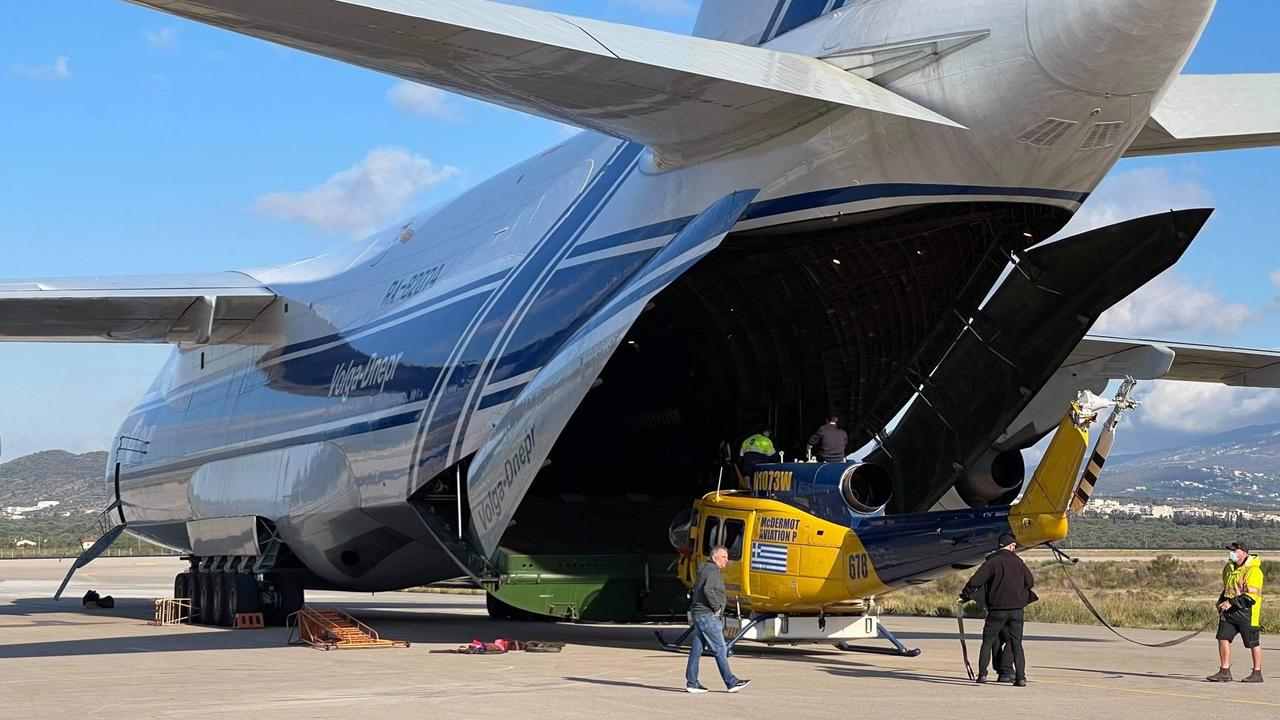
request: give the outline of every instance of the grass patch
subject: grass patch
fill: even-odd
[[[1107,621],[1117,627],[1159,629],[1188,631],[1198,629],[1218,615],[1213,604],[1221,590],[1221,564],[1202,562],[1184,562],[1166,554],[1149,561],[1120,561],[1082,562],[1070,568],[1071,575]],[[1026,620],[1032,622],[1099,625],[1071,589],[1062,567],[1053,561],[1030,563],[1040,600],[1027,607]],[[922,586],[907,588],[883,597],[880,602],[885,613],[899,615],[949,617],[954,615],[957,596],[970,575],[957,573]],[[1264,633],[1280,633],[1280,605],[1266,601],[1265,587],[1261,622]],[[1280,582],[1280,562],[1264,561],[1263,572]],[[966,605],[966,617],[984,617],[985,611],[979,602]]]

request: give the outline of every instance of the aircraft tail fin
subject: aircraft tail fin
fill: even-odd
[[[849,0],[703,0],[694,30],[695,36],[747,45],[761,45],[775,37],[811,21],[826,13],[849,4]]]
[[[1059,540],[1067,535],[1067,510],[1079,514],[1087,503],[1114,442],[1115,431],[1124,413],[1136,409],[1138,402],[1130,398],[1137,382],[1128,377],[1113,400],[1106,400],[1086,391],[1081,393],[1063,418],[1022,497],[1010,510],[1010,524],[1021,545],[1028,546]],[[1100,412],[1107,408],[1111,409],[1083,475],[1077,476],[1089,444],[1089,427],[1098,420]]]
[[[1089,442],[1088,424],[1080,421],[1080,408],[1075,405],[1063,418],[1045,454],[1027,486],[1022,497],[1010,510],[1009,522],[1020,545],[1028,547],[1062,539],[1067,533],[1067,511],[1077,485],[1078,472]]]

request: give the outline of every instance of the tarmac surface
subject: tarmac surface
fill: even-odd
[[[976,686],[965,679],[954,619],[884,618],[906,644],[924,649],[918,658],[843,653],[827,646],[772,648],[745,646],[730,660],[735,673],[754,682],[741,694],[725,694],[710,658],[702,662],[702,680],[713,692],[696,696],[683,693],[684,657],[656,648],[652,625],[578,625],[489,621],[480,595],[307,593],[309,605],[336,605],[375,627],[385,637],[410,641],[411,648],[324,652],[286,645],[284,629],[244,630],[148,625],[154,597],[168,595],[181,563],[171,558],[103,558],[80,570],[59,603],[50,599],[70,561],[0,560],[0,701],[6,717],[45,718],[261,717],[360,718],[474,717],[478,718],[651,717],[700,717],[793,719],[850,716],[865,718],[950,718],[995,716],[1203,718],[1213,716],[1275,717],[1280,711],[1280,675],[1262,685],[1210,684],[1202,678],[1216,669],[1216,645],[1210,632],[1172,649],[1151,649],[1127,644],[1098,627],[1027,625],[1030,687]],[[568,641],[561,654],[447,655],[427,652],[494,637]],[[113,610],[83,610],[78,599],[91,588],[118,600]],[[1131,631],[1137,639],[1156,643],[1180,635],[1172,632]],[[1237,678],[1248,672],[1247,653],[1235,645]],[[981,622],[967,622],[975,662]]]

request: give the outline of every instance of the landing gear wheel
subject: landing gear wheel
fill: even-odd
[[[215,572],[212,576],[212,612],[211,623],[218,626],[225,627],[231,624],[229,610],[230,594],[228,585],[230,577],[229,573]]]
[[[192,597],[191,586],[191,579],[192,573],[188,572],[183,572],[175,576],[173,597],[176,599],[188,599]]]
[[[497,620],[509,620],[513,619],[512,612],[513,608],[509,605],[499,600],[492,593],[486,593],[486,609],[490,618]]]
[[[212,603],[212,580],[209,572],[194,572],[193,577],[193,600],[195,604],[199,624],[208,625],[214,624],[212,617],[213,608]]]
[[[557,618],[528,611],[509,604],[499,599],[491,593],[486,593],[486,608],[491,619],[500,620],[509,620],[531,622],[554,622]]]
[[[263,609],[266,621],[274,626],[284,626],[289,616],[302,608],[304,603],[304,594],[301,579],[295,575],[284,573],[272,572],[265,575],[264,580],[270,587],[269,595],[272,601]]]
[[[261,611],[257,581],[254,576],[241,573],[230,575],[229,592],[230,592],[228,605],[233,625],[236,614],[247,613],[257,613]]]

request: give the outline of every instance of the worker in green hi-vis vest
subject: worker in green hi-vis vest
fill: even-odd
[[[778,462],[779,460],[775,447],[771,439],[771,434],[769,430],[763,430],[762,432],[752,435],[743,441],[740,450],[740,468],[744,477],[750,477],[756,466],[765,463]]]

